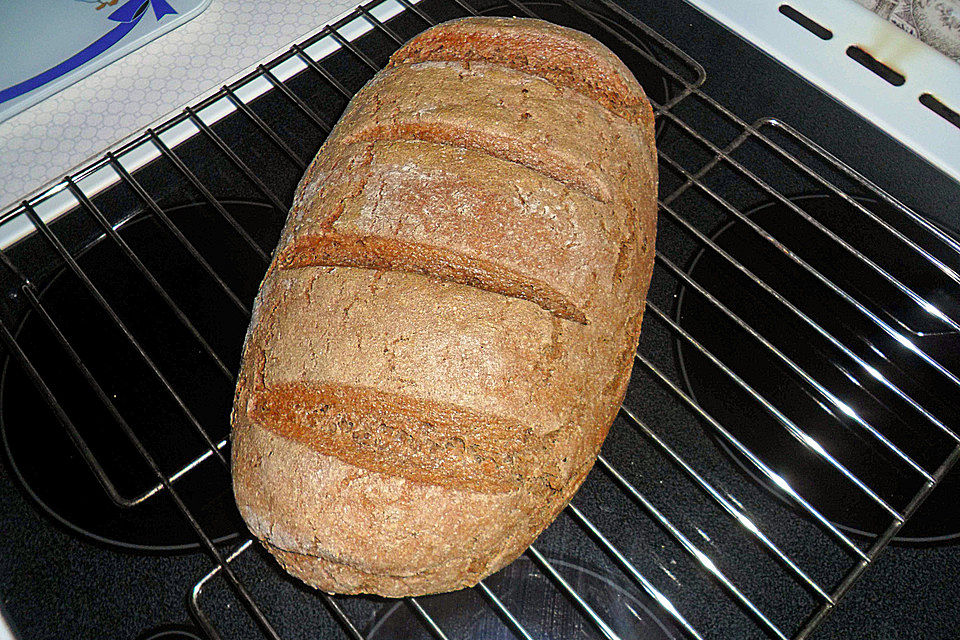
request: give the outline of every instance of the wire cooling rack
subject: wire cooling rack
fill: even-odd
[[[537,16],[590,32],[618,53],[640,78],[655,105],[661,177],[657,264],[630,390],[593,473],[560,518],[509,572],[460,595],[405,599],[400,606],[418,631],[441,638],[477,632],[472,619],[492,615],[485,637],[539,638],[544,623],[515,591],[525,580],[548,584],[564,605],[550,610],[589,637],[629,637],[632,628],[608,602],[611,592],[669,636],[807,638],[903,527],[960,456],[949,395],[960,382],[952,362],[928,347],[927,338],[960,332],[960,315],[945,301],[957,294],[959,245],[952,236],[898,203],[802,134],[772,117],[747,123],[704,92],[705,71],[683,50],[606,0],[507,1],[384,0],[367,4],[164,123],[149,129],[0,220],[6,292],[0,333],[9,355],[8,369],[27,380],[112,505],[129,513],[153,504],[182,520],[214,564],[189,592],[189,611],[208,636],[289,638],[337,632],[351,638],[384,637],[398,605],[374,598],[340,597],[311,591],[292,582],[252,541],[210,522],[209,495],[230,502],[227,414],[239,347],[253,295],[292,199],[293,187],[351,96],[407,38],[440,21],[467,15]],[[116,253],[115,269],[138,284],[118,289],[88,266],[89,256],[105,245]],[[819,505],[823,486],[839,493],[853,515],[871,513],[872,532]],[[806,460],[802,474],[766,449],[748,424],[761,425],[790,456]],[[86,302],[63,310],[50,292],[68,279]],[[163,416],[156,422],[129,408],[118,388],[134,379],[139,404]],[[164,254],[128,231],[144,222],[177,253]],[[772,387],[750,365],[759,360],[779,377]],[[193,276],[171,279],[165,268],[181,261]],[[815,420],[788,401],[795,394],[821,415]],[[729,242],[731,228],[747,239],[748,252]],[[727,297],[730,289],[751,291],[748,304]],[[795,281],[816,292],[815,301],[796,293]],[[761,213],[777,205],[788,222]],[[144,318],[164,316],[159,329]],[[768,257],[783,264],[771,275]],[[80,336],[99,335],[93,348]]]

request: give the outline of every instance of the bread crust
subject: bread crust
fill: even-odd
[[[589,36],[536,20],[482,18],[456,21],[428,30],[397,51],[389,65],[358,93],[301,181],[276,253],[255,301],[232,413],[233,480],[237,505],[250,530],[291,574],[324,591],[404,596],[447,591],[472,585],[515,559],[561,511],[589,472],[626,391],[652,269],[656,214],[656,175],[652,111],[635,79],[616,57]]]

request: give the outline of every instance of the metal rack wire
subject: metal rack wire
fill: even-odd
[[[703,626],[707,615],[732,605],[761,636],[802,639],[809,636],[895,536],[960,456],[960,437],[939,410],[878,372],[855,348],[726,251],[709,232],[717,219],[735,220],[749,228],[831,292],[859,318],[902,344],[910,362],[951,385],[960,385],[957,373],[915,344],[899,327],[853,291],[845,290],[748,215],[742,202],[760,197],[779,202],[866,269],[951,330],[960,330],[960,320],[941,312],[895,272],[798,205],[788,195],[810,185],[834,195],[948,281],[960,286],[960,246],[953,238],[903,206],[791,127],[772,118],[747,123],[703,91],[705,71],[678,47],[607,0],[559,0],[556,4],[510,0],[504,5],[466,0],[375,0],[163,124],[150,129],[41,196],[25,202],[0,222],[0,227],[29,221],[30,231],[82,285],[176,405],[205,448],[175,469],[166,469],[138,435],[45,306],[39,282],[8,247],[0,257],[16,288],[16,303],[8,303],[0,333],[9,354],[35,385],[112,501],[125,509],[165,495],[174,502],[214,565],[191,589],[188,606],[209,637],[220,638],[216,618],[204,603],[204,595],[218,579],[228,586],[252,623],[267,638],[283,637],[254,592],[256,586],[235,567],[248,557],[267,566],[267,583],[280,584],[280,572],[256,556],[250,539],[228,550],[215,543],[177,488],[180,481],[201,465],[219,465],[228,479],[227,439],[210,431],[77,260],[77,251],[61,238],[57,223],[40,212],[54,197],[70,196],[69,215],[92,220],[98,234],[114,244],[228,383],[233,379],[232,365],[116,229],[121,225],[95,203],[104,186],[87,187],[107,172],[176,240],[244,321],[249,319],[248,301],[168,215],[160,200],[137,178],[142,166],[164,161],[171,169],[168,179],[187,183],[265,268],[271,247],[255,237],[178,150],[184,127],[211,146],[275,212],[278,225],[288,209],[292,191],[278,192],[217,124],[229,110],[284,158],[295,176],[305,169],[310,153],[258,112],[257,97],[265,92],[277,96],[323,140],[357,84],[377,71],[382,63],[364,43],[375,37],[384,56],[418,31],[451,17],[492,13],[539,17],[563,10],[573,26],[595,31],[606,43],[641,60],[660,77],[667,91],[653,106],[661,127],[660,166],[662,179],[657,267],[633,382],[612,439],[637,435],[630,445],[649,449],[648,466],[688,487],[707,511],[695,513],[663,502],[646,477],[619,464],[616,443],[608,445],[591,477],[590,496],[615,489],[625,509],[637,509],[692,567],[703,587],[663,577],[652,547],[605,530],[591,514],[598,504],[578,496],[564,514],[627,581],[650,597],[674,624],[696,639],[716,636]],[[851,366],[867,374],[916,414],[918,436],[938,431],[946,442],[934,464],[920,460],[849,406],[831,388],[721,301],[681,266],[698,251],[709,252],[755,284],[771,301],[828,343]],[[842,529],[693,397],[672,362],[673,344],[698,352],[776,421],[797,444],[821,460],[885,514],[888,524],[881,534],[866,542]],[[908,500],[897,502],[869,484],[800,424],[738,374],[736,364],[715,356],[668,309],[679,286],[695,291],[793,376],[828,410],[892,457],[889,473],[910,489]],[[152,472],[156,484],[130,498],[118,488],[17,336],[16,307],[38,314],[66,357]],[[754,473],[788,499],[781,504],[761,486],[729,478],[730,465],[712,466],[689,451],[705,438],[703,431],[669,429],[650,414],[646,394],[663,396],[686,422],[695,424],[741,456]],[[617,638],[617,632],[563,574],[538,542],[526,554],[603,638]],[[731,559],[743,543],[757,552],[758,579],[786,578],[807,597],[790,597],[786,607],[771,607]],[[533,636],[492,586],[482,582],[476,592],[518,639]],[[366,638],[344,598],[315,594],[348,638]],[[441,624],[419,598],[409,598],[406,605],[436,638],[448,637]],[[785,165],[790,179],[782,186],[751,159],[759,153]],[[893,222],[857,199],[866,195],[884,202],[899,213]],[[788,514],[775,523],[749,505],[765,500]],[[710,594],[703,612],[689,613],[685,606],[698,591]],[[710,138],[693,122],[717,120],[723,133]],[[832,558],[827,567],[810,556],[820,552]],[[712,537],[702,529],[728,531]],[[734,548],[719,546],[728,535]]]

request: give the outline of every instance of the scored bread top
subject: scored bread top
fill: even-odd
[[[312,583],[337,592],[419,593],[469,584],[513,558],[556,514],[590,468],[626,390],[653,263],[657,182],[652,112],[637,82],[618,58],[589,36],[540,21],[473,18],[440,25],[411,40],[353,99],[297,188],[292,210],[254,306],[232,415],[235,496],[244,518],[287,568]],[[349,532],[337,530],[341,516],[357,525]],[[422,537],[412,545],[409,532],[422,529]]]
[[[389,66],[427,61],[483,61],[519,70],[544,79],[557,86],[568,87],[592,98],[618,115],[640,125],[642,129],[652,128],[653,114],[649,102],[630,71],[616,55],[589,35],[552,24],[546,21],[489,17],[472,17],[445,23],[442,29],[430,29],[412,39],[391,56]]]
[[[526,440],[570,427],[593,429],[599,416],[609,414],[608,400],[595,392],[615,387],[639,322],[649,270],[654,211],[650,194],[657,179],[643,140],[653,129],[639,114],[643,91],[618,59],[590,37],[537,20],[477,19],[451,22],[412,39],[353,100],[304,177],[273,262],[259,294],[244,359],[237,407],[256,423],[330,454],[347,455],[362,468],[409,473],[428,482],[461,481],[476,489],[499,490],[516,485],[517,469],[536,463],[525,458]],[[387,462],[400,442],[445,443],[444,432],[471,451],[478,464],[434,463],[432,471],[394,468]],[[343,434],[366,424],[351,406],[378,407],[372,436],[362,442]],[[457,422],[477,423],[469,429],[503,436],[462,438]],[[550,67],[535,48],[560,56]],[[512,46],[517,58],[506,63],[502,56]],[[309,407],[333,407],[321,416]],[[414,420],[418,412],[436,419]]]
[[[460,481],[473,489],[502,490],[516,485],[515,464],[493,464],[505,455],[521,467],[535,464],[521,455],[529,434],[538,437],[585,420],[592,423],[605,398],[589,396],[623,376],[617,367],[642,309],[646,257],[653,228],[649,194],[657,179],[643,140],[652,128],[640,116],[643,91],[618,59],[590,37],[539,21],[477,18],[448,23],[413,39],[357,94],[302,180],[276,255],[257,300],[259,308],[245,355],[245,369],[258,368],[244,392],[249,419],[327,453],[345,455],[364,468],[408,473],[427,482]],[[392,468],[390,438],[412,445],[443,442],[446,430],[481,460],[477,464],[435,463],[432,471]],[[377,436],[354,444],[344,433],[364,423],[349,406],[378,407]],[[513,436],[465,439],[457,435],[457,421],[477,423],[471,429]],[[551,64],[531,50],[552,51],[560,57]],[[312,406],[333,407],[326,416],[313,415]],[[445,417],[414,421],[416,412]],[[517,60],[503,61],[512,46]]]
[[[651,244],[655,212],[641,207],[644,194],[656,191],[656,169],[646,152],[647,129],[614,114],[590,97],[512,68],[484,63],[430,62],[396,65],[380,73],[357,94],[304,179],[280,246],[279,268],[340,264],[416,272],[530,300],[564,319],[587,323],[586,308],[596,305],[595,292],[611,290],[603,269],[623,267],[617,258],[639,233],[642,247]]]
[[[237,398],[247,407],[248,419],[329,455],[349,456],[350,462],[377,472],[401,474],[411,479],[490,492],[511,491],[541,475],[559,475],[542,458],[544,436],[568,427],[578,429],[593,381],[605,382],[616,374],[606,363],[618,356],[612,345],[593,345],[592,329],[557,319],[530,303],[458,284],[440,283],[419,275],[340,267],[297,269],[278,273],[265,290],[257,345],[249,356],[258,381]],[[605,351],[602,366],[587,351]]]
[[[476,149],[527,166],[603,202],[611,202],[621,180],[645,166],[622,152],[642,148],[640,129],[632,123],[611,113],[596,101],[567,87],[557,86],[525,72],[495,64],[445,61],[407,64],[386,69],[364,87],[343,119],[338,132],[345,141],[403,139],[419,139]],[[591,136],[591,154],[584,154],[584,132]]]
[[[344,265],[373,268],[391,268],[431,275],[534,302],[559,317],[585,323],[587,310],[599,304],[605,308],[613,284],[618,252],[631,233],[625,216],[611,216],[608,207],[540,173],[475,150],[414,140],[360,143],[333,147],[323,162],[323,182],[309,215],[295,215],[288,232],[292,240],[281,248],[277,261],[279,269],[324,265]],[[363,156],[362,164],[346,160]]]

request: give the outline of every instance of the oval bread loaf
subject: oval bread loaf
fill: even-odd
[[[515,559],[563,509],[591,468],[627,388],[653,264],[657,182],[652,110],[635,78],[614,54],[586,34],[530,19],[469,18],[437,26],[413,39],[356,95],[300,183],[282,238],[255,303],[232,413],[233,482],[237,505],[251,531],[291,574],[324,591],[402,596],[441,592],[469,586]]]

